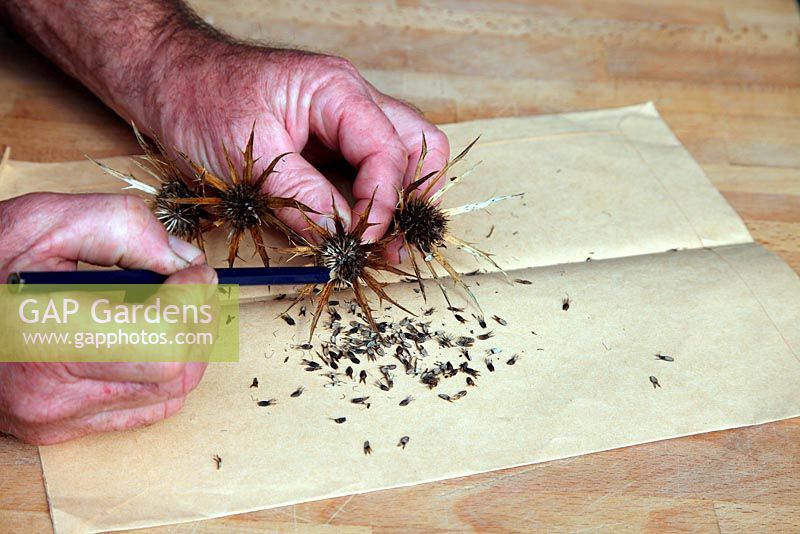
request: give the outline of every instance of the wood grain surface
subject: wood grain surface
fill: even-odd
[[[270,42],[332,53],[350,58],[380,90],[416,104],[435,122],[614,107],[653,100],[669,125],[747,224],[754,237],[800,272],[800,18],[794,0],[419,0],[231,2],[192,1],[202,16],[226,29]],[[168,532],[299,531],[303,532],[434,531],[601,531],[800,532],[800,418],[781,422],[666,441],[431,484],[298,505],[151,531]],[[41,161],[80,160],[86,152],[98,157],[137,153],[137,147],[127,126],[87,91],[10,34],[0,28],[0,145],[11,145],[14,159]],[[38,532],[51,530],[37,449],[0,436],[0,531]],[[249,17],[257,9],[270,11]]]

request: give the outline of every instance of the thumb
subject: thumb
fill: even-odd
[[[116,266],[127,268],[149,269],[164,274],[169,274],[204,261],[202,253],[197,247],[168,234],[164,228],[141,199],[130,195],[95,194],[85,195],[70,195],[48,194],[39,199],[41,210],[45,210],[51,220],[48,231],[41,236],[38,245],[40,260],[51,265],[59,263],[61,268],[79,261],[102,266]]]

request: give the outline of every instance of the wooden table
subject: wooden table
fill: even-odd
[[[379,89],[419,105],[435,122],[613,107],[653,100],[673,130],[747,224],[755,238],[800,271],[800,20],[794,0],[374,0],[331,2],[270,2],[272,24],[251,24],[247,31],[278,42],[332,52],[350,58]],[[437,483],[263,511],[155,531],[301,530],[306,531],[510,530],[583,531],[800,531],[800,417],[782,422],[655,443]],[[0,144],[11,144],[15,160],[54,161],[134,153],[138,151],[128,127],[89,93],[12,36],[0,32]],[[37,449],[0,437],[0,531],[47,531],[51,529]],[[193,2],[201,13],[225,25],[234,10],[209,0]]]

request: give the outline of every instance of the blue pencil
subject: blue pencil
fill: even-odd
[[[147,270],[85,270],[78,271],[20,272],[9,275],[7,283],[25,285],[68,285],[161,284],[168,276]],[[330,280],[330,270],[325,267],[254,267],[250,268],[216,268],[220,285],[238,285],[242,286],[263,285],[287,285],[324,284]]]

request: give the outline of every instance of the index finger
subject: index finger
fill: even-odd
[[[363,237],[364,241],[376,240],[383,236],[392,219],[408,163],[408,153],[395,128],[380,108],[362,88],[331,85],[321,92],[312,117],[311,126],[313,131],[327,146],[339,150],[344,158],[359,170],[352,189],[354,199],[352,223],[357,223],[356,214],[362,215],[374,194],[374,202],[368,220],[375,225],[367,229]]]

